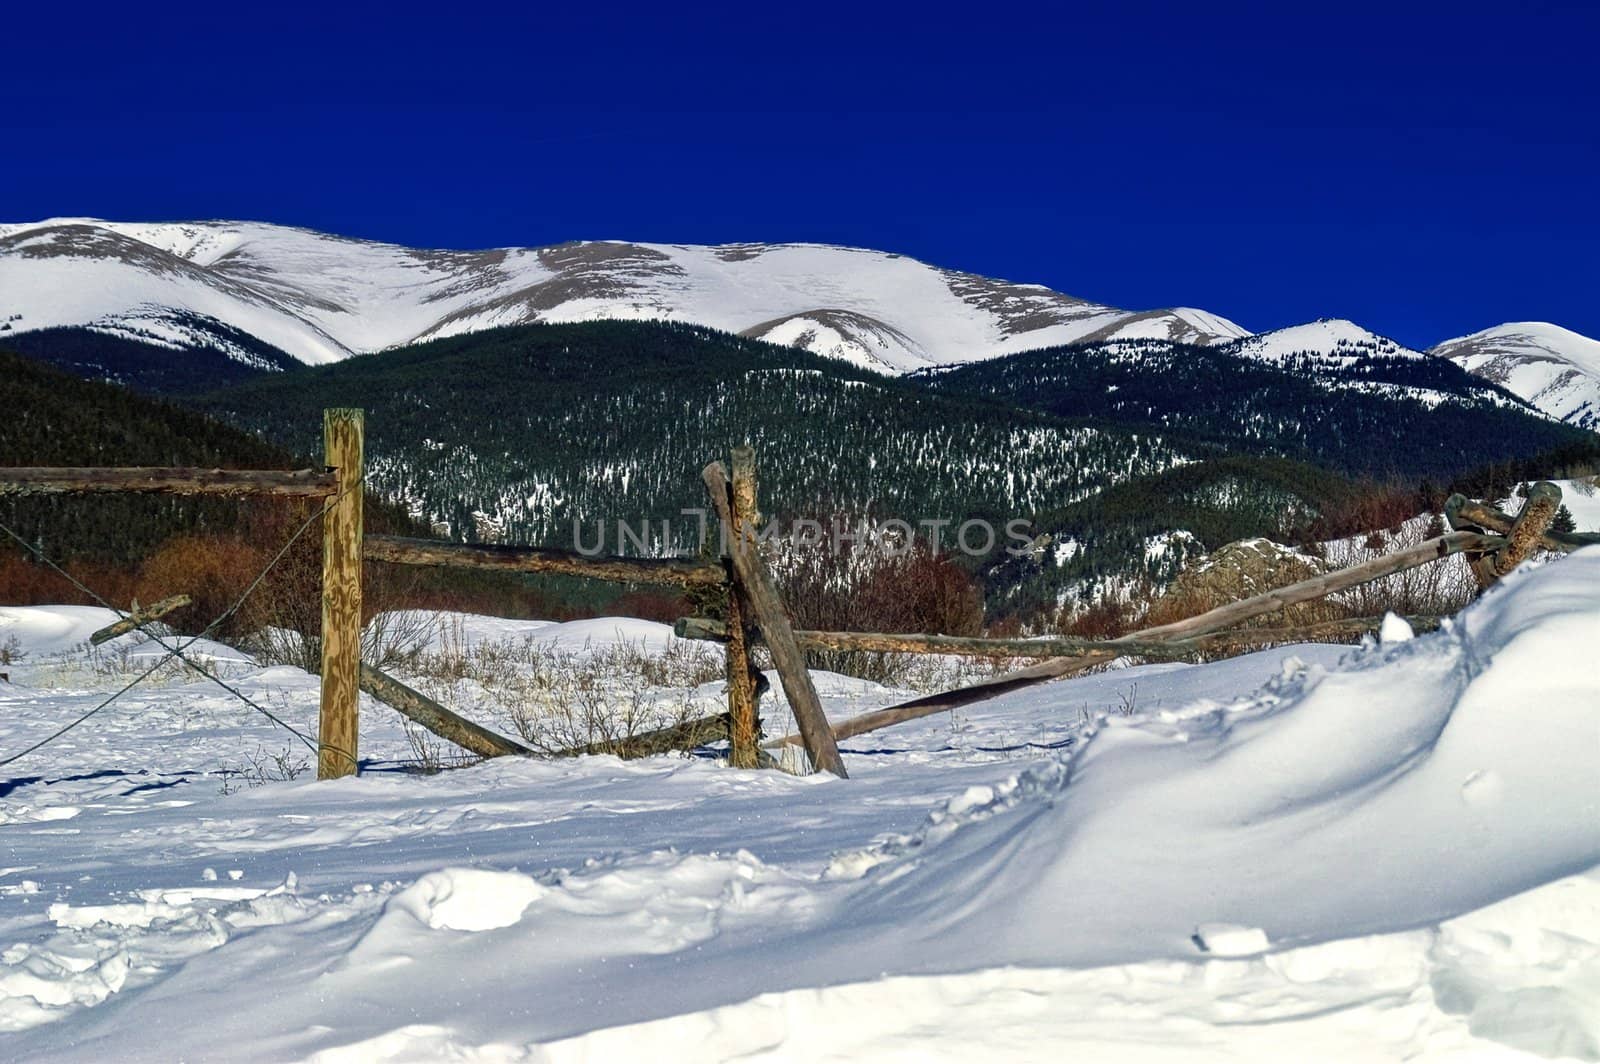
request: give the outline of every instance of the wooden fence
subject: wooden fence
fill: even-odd
[[[701,473],[723,528],[728,553],[718,561],[591,556],[550,548],[466,544],[363,534],[364,424],[361,410],[333,409],[324,412],[324,470],[246,471],[181,468],[0,469],[0,495],[125,492],[324,498],[321,690],[318,744],[318,778],[350,775],[357,769],[359,691],[365,691],[430,731],[480,757],[530,755],[535,752],[466,719],[360,660],[362,561],[507,571],[560,573],[616,582],[725,589],[727,619],[685,618],[675,627],[679,637],[720,641],[726,649],[727,713],[615,741],[577,746],[560,754],[607,752],[636,756],[728,739],[732,765],[749,768],[772,762],[763,749],[798,744],[816,769],[847,776],[837,743],[844,739],[1060,678],[1121,657],[1172,658],[1208,650],[1346,636],[1373,629],[1382,619],[1368,618],[1289,628],[1239,629],[1244,622],[1457,554],[1466,555],[1480,587],[1486,587],[1538,550],[1567,551],[1600,541],[1600,535],[1557,533],[1548,528],[1561,499],[1558,487],[1543,481],[1533,486],[1522,512],[1514,516],[1454,495],[1445,506],[1450,532],[1412,547],[1223,606],[1187,619],[1108,640],[1053,638],[987,639],[936,635],[794,630],[757,541],[760,514],[754,453],[745,446]],[[806,650],[856,650],[1036,660],[1034,664],[967,686],[922,697],[835,724],[827,721],[805,663]],[[757,707],[763,683],[750,653],[757,643],[765,644],[798,726],[798,732],[763,742]],[[117,634],[147,625],[170,603],[162,603],[119,620]]]

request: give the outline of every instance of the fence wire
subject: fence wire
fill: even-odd
[[[125,613],[79,580],[5,523],[0,522],[0,531],[83,594],[117,615],[119,620],[135,619],[135,629],[167,651],[153,665],[94,707],[43,739],[0,760],[0,767],[10,764],[52,743],[107,708],[170,661],[176,659],[211,681],[274,724],[291,733],[314,754],[319,753],[319,742],[274,714],[187,653],[194,644],[214,633],[243,606],[304,533],[347,494],[362,487],[365,475],[343,488],[297,527],[278,551],[232,603],[199,633],[178,645],[169,644],[163,636],[149,627],[155,619],[139,621],[131,614]],[[354,761],[349,751],[329,747]]]

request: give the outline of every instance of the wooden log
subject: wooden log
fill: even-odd
[[[1470,550],[1463,553],[1479,593],[1493,582],[1491,563],[1488,552],[1484,550]],[[1447,499],[1444,508],[1444,516],[1447,524],[1453,531],[1482,531],[1462,520],[1459,515],[1460,506],[1468,501],[1463,496],[1456,494]],[[1514,521],[1507,517],[1506,529],[1508,532]]]
[[[332,779],[357,772],[360,653],[362,598],[361,578],[363,526],[364,416],[360,409],[330,409],[324,411],[325,464],[335,470],[341,492],[326,503],[323,513],[324,551],[322,593],[321,686],[319,733],[318,779]]]
[[[395,709],[399,713],[441,738],[483,758],[506,756],[529,756],[534,752],[523,745],[472,722],[376,668],[363,663],[360,667],[359,678],[360,689]]]
[[[799,728],[802,742],[814,767],[846,779],[847,774],[832,730],[824,713],[773,579],[755,546],[755,532],[751,525],[734,523],[727,473],[721,463],[711,463],[701,474],[723,525],[728,529],[729,550],[735,577],[735,593],[742,593],[751,608],[752,619],[763,635]]]
[[[1513,528],[1517,519],[1501,511],[1457,494],[1451,496],[1445,503],[1444,514],[1452,529],[1463,530],[1468,526],[1476,526],[1496,533],[1509,534]],[[1551,552],[1570,552],[1586,546],[1600,544],[1600,533],[1565,533],[1546,529],[1539,541],[1540,548]]]
[[[674,624],[674,634],[676,638],[706,641],[727,642],[727,627],[725,622],[712,618],[694,616],[679,618]]]
[[[1316,599],[1465,551],[1497,549],[1505,543],[1502,537],[1457,531],[1366,562],[1327,573],[1291,585],[1227,604],[1193,617],[1133,633],[1110,642],[1115,645],[1146,641],[1172,641],[1232,627],[1254,618],[1303,602]]]
[[[624,759],[635,759],[676,750],[687,750],[729,738],[730,731],[728,714],[719,714],[714,716],[688,721],[636,735],[598,741],[581,746],[548,752],[546,756],[561,757],[592,755],[612,755]]]
[[[1069,675],[1132,652],[1129,647],[1147,643],[1186,640],[1227,628],[1300,602],[1321,597],[1466,550],[1496,550],[1505,543],[1504,537],[1455,532],[1379,558],[1229,604],[1185,620],[1132,633],[1105,643],[1107,650],[1081,656],[1054,659],[956,690],[919,698],[841,723],[844,737],[853,736],[941,712]],[[794,740],[792,735],[765,745],[772,746]]]
[[[1204,650],[1279,642],[1304,642],[1352,636],[1375,630],[1383,622],[1381,616],[1329,621],[1288,628],[1264,628],[1212,633],[1185,640],[1128,642],[1057,637],[999,639],[917,634],[895,634],[794,630],[795,639],[804,650],[930,654],[1001,659],[1012,658],[1044,658],[1075,655],[1099,651],[1163,659],[1183,658]],[[682,618],[673,626],[677,637],[725,642],[728,630],[722,622],[707,618]],[[1437,617],[1406,617],[1415,630],[1431,630],[1438,625]]]
[[[749,658],[750,633],[747,619],[754,614],[738,581],[731,581],[727,602],[725,666],[730,724],[729,765],[739,768],[758,768],[761,763],[759,743],[760,738],[755,673]],[[757,504],[754,453],[748,446],[733,449],[731,456],[732,479],[730,497],[734,528],[760,524]]]
[[[729,722],[725,714],[685,722],[631,736],[593,742],[579,747],[547,751],[533,749],[472,722],[379,670],[362,663],[360,671],[360,688],[434,734],[483,758],[507,756],[540,757],[569,757],[606,754],[631,759],[677,750],[688,749],[729,738]]]
[[[1490,569],[1493,579],[1503,577],[1534,552],[1560,506],[1561,494],[1560,488],[1546,480],[1530,486],[1528,497],[1507,538],[1507,544],[1491,556]]]
[[[924,696],[836,723],[833,727],[836,738],[842,740],[953,709],[1070,675],[1118,657],[1111,651],[1072,658],[1059,658],[950,691]],[[764,745],[772,748],[796,740],[796,736],[787,736]]]
[[[365,537],[363,549],[367,559],[400,564],[568,574],[624,583],[643,583],[683,586],[700,586],[727,582],[728,576],[718,564],[690,559],[666,558],[591,557],[561,549],[481,544],[464,544],[397,536],[373,535]]]
[[[320,470],[238,470],[185,467],[14,467],[0,469],[0,496],[46,494],[147,493],[186,495],[324,497],[338,492],[336,475]]]
[[[141,608],[135,603],[127,616],[91,634],[88,642],[95,647],[161,618],[176,610],[190,605],[192,600],[187,594],[178,594]]]

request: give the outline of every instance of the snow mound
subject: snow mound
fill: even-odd
[[[60,605],[33,607],[0,606],[0,645],[12,640],[18,653],[37,657],[52,656],[74,652],[86,644],[93,633],[115,622],[118,618],[112,611],[98,607]]]
[[[112,995],[150,983],[169,966],[224,946],[238,930],[264,924],[291,923],[305,918],[314,908],[296,897],[294,874],[274,889],[220,887],[143,890],[139,900],[105,905],[50,904],[46,915],[58,931],[42,941],[17,943],[0,952],[0,1032],[14,1032],[52,1022],[78,1009],[99,1005]]]
[[[1475,1061],[1600,1058],[1600,900],[1600,879],[1574,876],[1430,929],[1367,936],[1246,958],[1147,962],[1083,970],[1006,968],[954,975],[902,977],[761,995],[749,1001],[645,1023],[604,1029],[540,1047],[551,1064],[625,1058],[647,1049],[658,1062],[749,1059],[907,1060],[942,1062],[1039,1060],[1044,1045],[1062,1059],[1187,1064],[1432,1060]],[[409,1047],[418,1057],[442,1047],[419,1036]]]
[[[922,927],[935,963],[1075,965],[1192,955],[1194,929],[1213,923],[1260,929],[1273,944],[1297,945],[1432,924],[1600,864],[1600,779],[1596,767],[1600,679],[1589,658],[1600,639],[1600,549],[1589,549],[1537,570],[1518,571],[1437,634],[1365,647],[1332,670],[1287,661],[1282,675],[1250,698],[1222,707],[1205,704],[1126,720],[1108,719],[1075,753],[1027,771],[992,795],[957,797],[917,834],[888,844],[871,860],[836,860],[835,868],[870,866],[859,903],[866,920]]]
[[[1270,944],[1264,932],[1258,928],[1250,928],[1224,923],[1207,923],[1199,926],[1192,937],[1197,947],[1204,952],[1221,957],[1239,957],[1265,953],[1269,948]]]
[[[12,653],[25,658],[42,659],[79,655],[87,650],[90,635],[120,619],[114,611],[100,607],[69,605],[0,606],[0,647],[10,645]],[[126,652],[131,660],[153,663],[168,651],[141,631],[134,631],[110,640],[100,648],[101,653]],[[191,657],[230,661],[248,661],[247,657],[233,648],[211,640],[183,637],[167,638],[169,645],[185,648],[184,653]]]
[[[485,645],[501,644],[518,645],[530,643],[566,653],[599,652],[622,644],[650,654],[664,653],[676,642],[672,626],[630,617],[601,617],[562,622],[510,619],[450,611],[404,611],[384,614],[373,622],[387,624],[391,630],[419,630],[425,633],[421,646],[428,651],[466,650]]]
[[[463,931],[481,931],[507,927],[517,923],[526,909],[544,890],[533,878],[514,872],[455,868],[429,873],[395,896],[389,904],[394,908],[408,913],[430,928]]]

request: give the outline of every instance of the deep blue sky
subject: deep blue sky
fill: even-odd
[[[605,238],[691,242],[821,240],[893,250],[950,267],[1030,282],[1125,307],[1200,305],[1257,330],[1338,315],[1419,346],[1505,320],[1546,319],[1600,337],[1600,4],[1053,5],[1049,13],[1006,4],[874,9],[870,4],[703,8],[533,2],[487,14],[475,5],[379,6],[359,10],[122,5],[107,11],[67,4],[14,6],[5,17],[5,93],[0,112],[0,221],[78,213],[118,219],[253,218],[417,245],[469,247]]]

